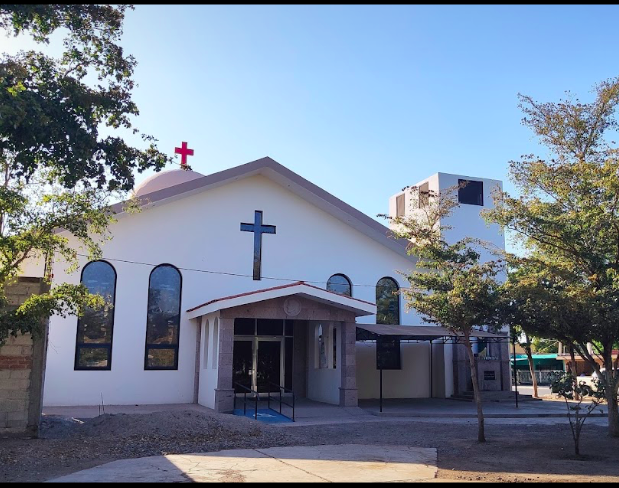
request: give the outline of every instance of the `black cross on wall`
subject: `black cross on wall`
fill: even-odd
[[[253,224],[245,223],[240,223],[240,231],[254,232],[254,246],[253,269],[253,280],[261,280],[261,256],[262,234],[276,234],[276,226],[270,225],[262,225],[262,211],[256,210],[254,222]]]

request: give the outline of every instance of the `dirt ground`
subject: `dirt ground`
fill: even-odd
[[[586,456],[576,459],[573,455],[573,443],[568,424],[528,425],[488,423],[486,427],[487,442],[483,445],[476,442],[477,425],[473,422],[425,422],[420,419],[399,419],[360,423],[284,427],[261,424],[249,419],[214,413],[187,410],[146,414],[107,414],[82,422],[49,416],[43,421],[42,439],[0,438],[0,482],[44,481],[118,459],[176,453],[209,452],[225,449],[350,443],[403,445],[438,448],[438,479],[510,482],[578,481],[619,482],[619,439],[607,438],[605,426],[585,425],[580,450]]]

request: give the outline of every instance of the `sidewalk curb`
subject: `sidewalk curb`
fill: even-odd
[[[394,412],[368,412],[372,415],[380,417],[399,417],[422,418],[477,418],[477,414],[452,414],[418,413]],[[568,414],[550,413],[540,414],[524,413],[502,414],[484,413],[484,418],[542,418],[546,417],[555,418],[567,418]],[[594,413],[589,415],[589,417],[598,417],[603,418],[607,417],[607,414],[601,413]]]

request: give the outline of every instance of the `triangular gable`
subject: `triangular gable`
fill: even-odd
[[[292,283],[264,289],[251,291],[235,295],[218,298],[193,307],[187,310],[187,317],[191,319],[226,309],[273,299],[290,296],[300,296],[351,312],[356,316],[371,315],[376,315],[376,304],[355,298],[350,297],[327,290],[300,281]]]
[[[410,259],[415,259],[407,254],[408,241],[404,239],[397,239],[389,228],[383,225],[314,184],[275,161],[268,156],[255,161],[215,173],[138,197],[141,208],[147,208],[160,205],[228,184],[228,183],[256,175],[262,175],[277,183],[317,207],[397,253]],[[111,210],[115,213],[122,214],[126,202],[121,202],[112,206]]]

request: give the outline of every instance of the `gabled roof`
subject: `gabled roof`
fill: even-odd
[[[183,198],[245,178],[257,175],[262,175],[277,183],[324,211],[397,253],[409,259],[415,259],[407,253],[408,240],[402,239],[396,239],[390,229],[356,209],[280,164],[269,157],[261,159],[153,192],[139,197],[141,208],[147,208],[164,204],[178,199]],[[113,212],[119,214],[123,213],[125,202],[121,202],[110,207]]]
[[[221,310],[282,297],[295,295],[326,304],[352,312],[357,316],[376,314],[376,305],[373,303],[339,294],[300,281],[284,285],[239,294],[215,299],[194,307],[187,310],[188,318],[195,318]]]

